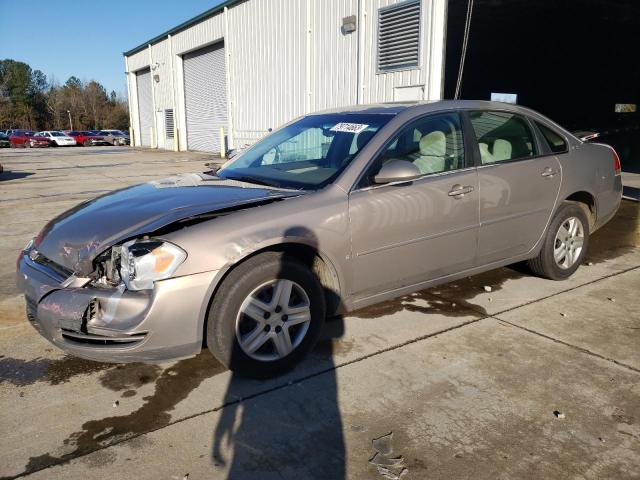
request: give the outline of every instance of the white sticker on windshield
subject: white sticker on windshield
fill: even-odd
[[[364,124],[350,123],[339,123],[330,129],[330,131],[339,132],[354,133],[356,134],[361,132],[366,129],[369,125]]]

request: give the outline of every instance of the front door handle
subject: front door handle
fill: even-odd
[[[550,167],[546,167],[542,172],[541,174],[543,177],[547,177],[551,178],[558,173],[558,170],[555,170]]]
[[[468,186],[470,185],[465,186],[457,184],[455,184],[448,193],[448,195],[456,198],[460,198],[464,196],[464,195],[473,191],[474,190],[473,186]]]

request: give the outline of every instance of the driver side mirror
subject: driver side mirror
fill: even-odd
[[[404,160],[394,159],[383,165],[379,172],[375,176],[373,181],[377,184],[384,184],[398,182],[407,182],[418,178],[422,176],[420,169],[411,162]]]

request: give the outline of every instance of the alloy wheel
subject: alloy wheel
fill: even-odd
[[[580,257],[584,243],[584,227],[582,221],[576,217],[570,217],[561,224],[556,235],[554,245],[554,259],[556,263],[560,268],[567,269],[571,268]]]
[[[286,279],[274,279],[259,286],[244,299],[237,316],[235,326],[236,339],[243,352],[252,358],[261,361],[273,361],[281,359],[288,355],[301,344],[309,328],[311,320],[310,300],[305,290],[296,282]]]

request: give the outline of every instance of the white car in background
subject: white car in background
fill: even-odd
[[[69,136],[64,133],[60,131],[43,131],[38,133],[35,135],[46,137],[50,142],[52,146],[76,146],[76,141],[73,137]]]

